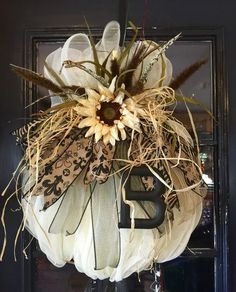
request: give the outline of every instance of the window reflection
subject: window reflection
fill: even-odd
[[[213,151],[212,147],[208,146],[203,146],[202,148],[201,146],[200,158],[201,162],[201,166],[203,174],[203,179],[208,186],[208,188],[212,189],[214,186],[214,176],[213,169],[214,171],[213,160]]]
[[[187,101],[187,105],[191,110],[196,129],[200,139],[201,140],[211,139],[213,132],[213,121],[211,116],[206,112],[205,108],[212,112],[212,97],[213,87],[212,83],[211,42],[205,41],[177,41],[167,50],[166,54],[171,61],[173,66],[173,78],[175,78],[184,70],[196,62],[202,60],[207,60],[207,63],[201,66],[200,69],[187,79],[176,93],[178,95],[187,97],[190,102],[192,97],[202,104],[198,105]],[[175,110],[175,116],[185,124],[190,132],[192,128],[187,110],[184,102],[179,101]]]
[[[203,174],[203,179],[207,186],[207,192],[205,197],[203,201],[203,209],[201,218],[199,223],[192,235],[188,245],[189,248],[214,248],[214,175],[213,154],[214,150],[213,146],[202,146],[200,150],[200,154],[201,166]]]

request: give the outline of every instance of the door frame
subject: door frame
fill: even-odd
[[[213,96],[214,100],[213,105],[213,113],[216,119],[214,135],[213,140],[206,142],[215,148],[214,164],[216,169],[215,176],[215,196],[215,228],[216,232],[214,248],[198,248],[192,249],[193,253],[186,250],[182,256],[191,257],[215,258],[215,291],[229,291],[228,280],[228,207],[229,194],[228,171],[228,100],[227,81],[225,67],[224,42],[224,32],[223,28],[213,27],[176,27],[172,29],[158,30],[155,28],[145,30],[145,36],[148,38],[157,37],[161,40],[166,40],[182,31],[182,36],[181,40],[192,41],[210,41],[212,44],[212,70]],[[40,29],[31,29],[25,31],[23,63],[25,67],[35,71],[37,67],[38,46],[40,42],[56,42],[64,41],[70,36],[75,33],[82,32],[88,32],[88,28],[77,26],[67,27],[52,27]],[[22,291],[27,292],[32,292],[32,287],[31,283],[32,271],[33,245],[29,252],[29,260],[26,261],[22,253],[22,269],[21,273],[22,281]],[[24,107],[32,102],[37,94],[37,86],[30,86],[24,81],[22,91]],[[95,39],[101,37],[102,33],[102,28],[95,27],[90,29]],[[23,232],[21,241],[22,243],[21,250],[23,250],[23,246],[29,242],[29,236],[27,232]],[[26,117],[29,118],[32,112],[36,110],[36,105],[31,109],[28,108],[25,112]],[[127,27],[127,38],[131,37],[131,29]]]

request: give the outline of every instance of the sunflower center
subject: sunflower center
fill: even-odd
[[[96,113],[97,115],[100,119],[102,121],[106,124],[110,126],[112,126],[113,125],[115,120],[119,120],[121,116],[120,109],[121,107],[119,103],[113,102],[103,102],[99,105],[101,105],[101,107]]]

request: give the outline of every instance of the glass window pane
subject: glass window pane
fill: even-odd
[[[196,259],[184,257],[169,262],[162,265],[163,289],[166,292],[202,292],[214,292],[214,259],[206,259],[196,258]]]
[[[48,55],[57,49],[63,46],[64,42],[41,42],[43,43],[39,43],[37,49],[38,49],[37,66],[36,68],[37,72],[43,74],[44,63]],[[37,89],[38,91],[38,95],[36,96],[40,97],[48,95],[48,90],[40,86],[39,85]]]
[[[194,258],[182,257],[160,265],[160,278],[158,279],[161,286],[160,292],[206,292],[214,292],[214,259],[210,258]],[[105,289],[101,291],[118,292],[146,292],[155,291],[155,279],[153,270],[148,271],[144,271],[139,274],[135,273],[121,282],[117,283],[115,288],[108,290]],[[108,285],[104,286],[108,288]]]
[[[180,90],[177,94],[182,95],[188,98],[193,98],[197,100],[212,112],[212,99],[213,93],[212,78],[211,49],[212,51],[211,42],[207,41],[176,41],[166,52],[166,54],[172,63],[173,67],[173,77],[175,78],[184,70],[198,61],[206,60],[208,62],[203,65],[181,85]],[[197,105],[187,102],[188,107],[191,109],[197,131],[200,139],[208,139],[212,138],[213,128],[213,120],[209,114],[205,110],[202,106]],[[191,126],[184,102],[178,102],[176,109],[176,117],[191,129]]]
[[[203,178],[208,187],[206,195],[203,202],[203,209],[202,216],[198,225],[192,235],[188,245],[189,248],[214,248],[214,176],[213,169],[214,171],[213,159],[214,155],[213,154],[214,148],[211,146],[202,146],[200,150],[200,155],[202,167],[203,174]]]
[[[48,261],[44,254],[38,248],[37,255],[33,261],[32,290],[34,292],[40,292],[44,291],[45,292],[53,291],[62,292],[77,292],[84,291],[88,285],[90,280],[85,274],[79,273],[76,269],[73,264],[68,264],[62,268],[58,268]]]
[[[192,234],[190,240],[188,244],[188,248],[213,248],[214,246],[214,226],[213,197],[214,193],[210,189],[207,193],[207,195],[204,200],[203,205],[203,210],[202,215],[200,221],[198,225]]]

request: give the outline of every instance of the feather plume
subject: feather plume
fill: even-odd
[[[102,75],[97,75],[95,72],[90,69],[89,69],[77,62],[72,62],[74,61],[66,60],[68,61],[64,61],[63,66],[65,66],[65,68],[68,68],[77,67],[82,70],[86,72],[96,79],[97,80],[104,86],[108,88],[109,87],[109,83],[102,77],[100,76]]]
[[[125,84],[128,91],[132,91],[132,87],[131,89],[132,84],[132,80],[135,68],[136,70],[138,66],[143,60],[144,56],[144,52],[146,51],[147,47],[142,43],[140,43],[137,48],[135,53],[134,53],[133,57],[127,66],[126,70],[129,70],[125,76],[124,77],[124,84]]]
[[[180,88],[180,86],[184,84],[187,79],[191,76],[197,71],[199,70],[202,65],[206,64],[208,60],[206,59],[204,59],[196,62],[185,69],[173,80],[169,86],[175,90],[179,88]]]
[[[98,56],[95,44],[90,28],[86,19],[85,17],[85,21],[88,31],[89,38],[93,54],[94,62],[96,64],[95,68],[96,70],[96,74],[99,75],[100,75],[100,70],[99,66],[96,65],[100,65]]]
[[[157,53],[148,65],[144,69],[144,71],[141,78],[140,79],[139,83],[141,84],[143,83],[144,85],[147,81],[148,74],[149,74],[153,66],[159,59],[159,58],[176,40],[180,37],[181,33],[172,38],[164,44],[164,45],[160,47],[158,52]]]
[[[111,61],[110,69],[112,76],[119,76],[120,67],[118,62],[117,58],[112,58]]]
[[[26,80],[35,84],[43,87],[54,92],[54,93],[58,93],[63,92],[62,88],[58,86],[50,80],[39,74],[27,69],[11,64],[11,68],[16,74],[20,76]]]

